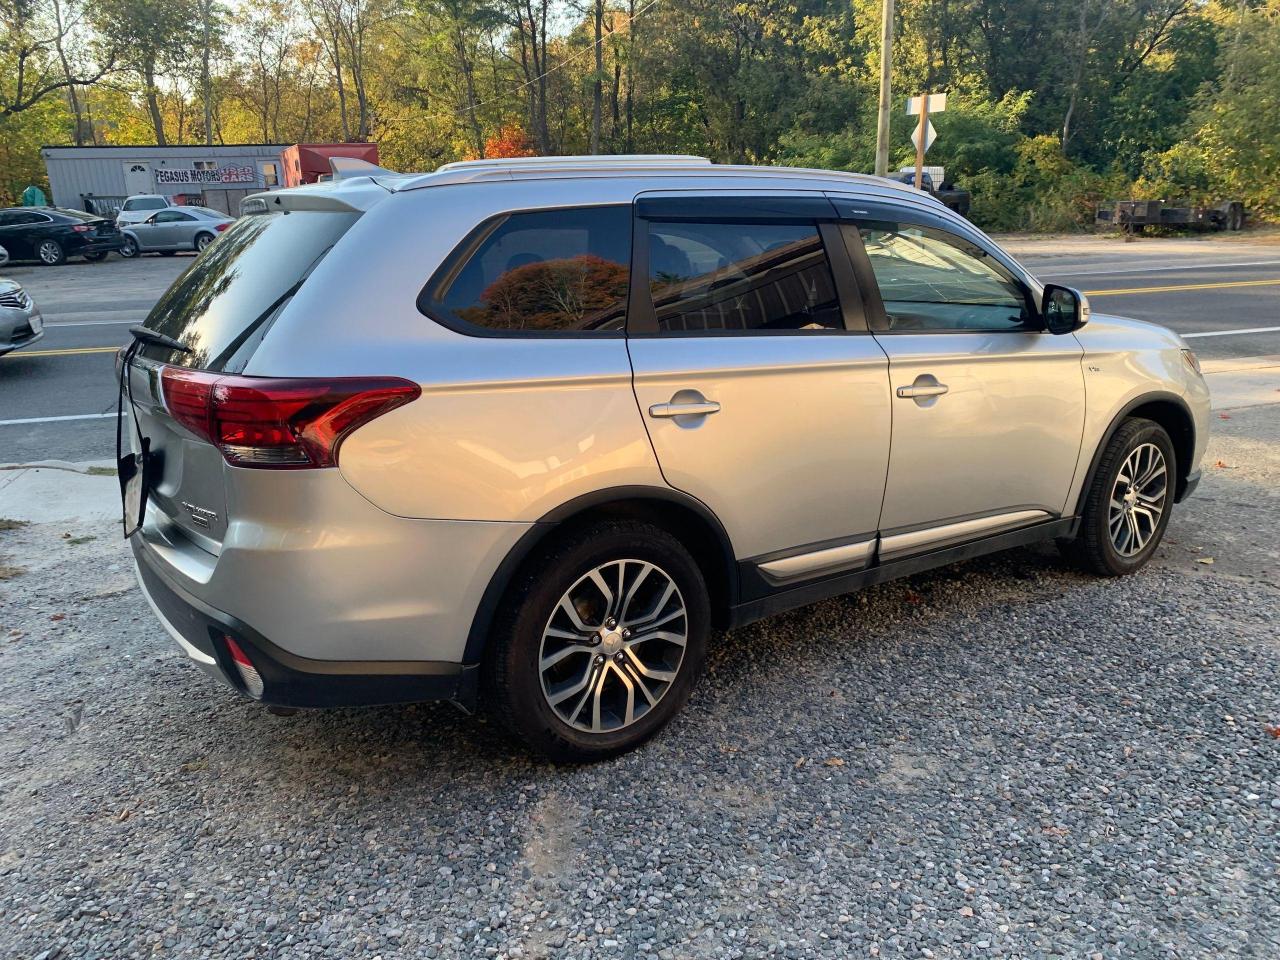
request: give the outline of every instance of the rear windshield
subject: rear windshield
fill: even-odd
[[[148,315],[144,325],[191,348],[188,354],[149,344],[140,351],[145,357],[173,365],[233,373],[241,373],[264,333],[310,272],[360,215],[352,213],[306,211],[249,215],[236,222],[177,279]]]
[[[124,205],[124,209],[128,211],[139,210],[161,209],[168,205],[162,198],[145,198],[143,199],[137,199],[127,200]]]

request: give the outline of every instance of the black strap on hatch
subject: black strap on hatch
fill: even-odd
[[[131,362],[143,344],[151,344],[183,353],[191,352],[190,348],[171,338],[142,326],[130,327],[133,341],[122,355],[118,385],[116,435],[117,472],[121,493],[123,538],[128,539],[142,526],[151,479],[149,475],[152,459],[150,453],[150,439],[143,433],[132,392]],[[140,450],[123,452],[124,408],[126,396]],[[136,500],[135,516],[130,518],[130,499]]]

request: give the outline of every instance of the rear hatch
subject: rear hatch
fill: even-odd
[[[228,528],[226,485],[228,466],[222,450],[201,434],[189,404],[181,421],[166,402],[166,383],[211,384],[220,375],[241,374],[273,324],[314,268],[359,216],[356,212],[298,211],[246,216],[234,224],[179,277],[152,309],[144,324],[150,330],[181,343],[186,352],[152,343],[143,344],[131,363],[128,382],[141,434],[150,441],[148,521],[169,522],[204,550],[217,555]]]

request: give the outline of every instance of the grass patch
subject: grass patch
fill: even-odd
[[[118,472],[117,468],[101,466],[91,466],[86,470],[86,474],[92,476],[116,476]]]
[[[0,518],[0,532],[18,529],[29,525],[29,521]]]
[[[89,535],[71,538],[66,538],[64,542],[70,545],[81,545],[97,539],[96,536]]]
[[[25,568],[17,566],[0,563],[0,581],[12,579],[25,573]]]

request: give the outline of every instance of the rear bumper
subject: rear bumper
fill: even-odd
[[[119,251],[123,246],[123,235],[116,234],[111,236],[86,240],[73,248],[69,246],[66,252],[69,254],[80,255],[94,253]]]
[[[247,696],[251,695],[233,660],[227,641],[231,637],[252,662],[263,682],[262,703],[290,707],[328,707],[361,706],[447,699],[468,707],[474,702],[478,669],[446,661],[320,660],[299,656],[276,645],[241,620],[194,597],[157,568],[138,534],[131,541],[140,588],[162,625],[192,662]]]

